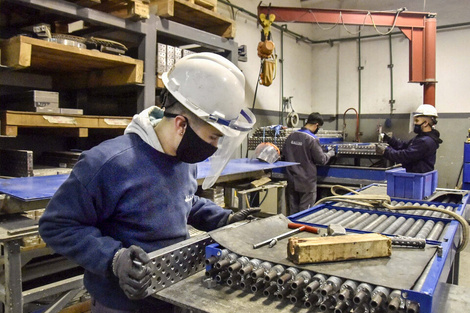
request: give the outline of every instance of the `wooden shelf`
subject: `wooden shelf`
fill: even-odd
[[[50,74],[53,79],[53,85],[57,88],[90,88],[102,86],[116,86],[130,84],[137,84],[143,82],[143,61],[124,56],[113,55],[94,50],[90,50],[23,36],[17,36],[5,41],[1,45],[1,64],[20,70],[39,71]]]
[[[235,38],[235,24],[234,20],[225,17],[211,10],[187,0],[155,0],[158,6],[157,15],[164,18],[214,34],[227,38]]]
[[[125,129],[132,119],[131,117],[101,116],[77,115],[70,115],[46,113],[27,112],[17,111],[3,111],[1,114],[1,135],[16,137],[18,133],[18,128],[61,128],[63,132],[80,137],[88,137],[88,128],[113,129]]]

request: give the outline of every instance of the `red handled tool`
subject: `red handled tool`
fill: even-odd
[[[285,238],[297,233],[304,231],[306,231],[317,234],[319,232],[318,228],[301,224],[293,223],[288,223],[288,228],[293,229],[293,230],[277,236],[253,245],[253,249],[256,249],[265,245],[269,244],[270,248],[276,245],[277,241],[281,239]]]

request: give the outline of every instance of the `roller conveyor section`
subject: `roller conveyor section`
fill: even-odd
[[[206,245],[205,280],[215,281],[218,287],[208,287],[221,294],[213,297],[215,302],[227,295],[233,295],[231,301],[253,301],[254,309],[259,305],[280,308],[284,311],[309,312],[383,312],[436,313],[436,300],[442,296],[438,286],[448,279],[457,249],[461,242],[460,219],[444,214],[424,214],[425,211],[409,209],[399,211],[383,208],[375,209],[347,203],[328,202],[288,217],[278,215],[258,220],[254,220],[236,227],[230,227],[208,233],[211,240],[192,242],[191,250]],[[290,222],[316,226],[321,230],[320,234],[301,232],[294,235],[300,238],[323,236],[328,225],[333,222],[346,228],[347,233],[377,232],[394,237],[404,236],[414,238],[416,242],[425,242],[424,246],[397,247],[392,243],[392,254],[386,257],[358,260],[338,260],[331,262],[303,263],[297,264],[286,258],[286,240],[272,247],[252,248],[254,243],[285,233]],[[452,211],[461,216],[469,202],[469,196],[464,194],[462,203],[456,204],[420,201],[394,200],[393,206],[431,206]],[[164,262],[155,262],[156,257],[164,260],[173,256],[171,248],[164,256],[150,255],[156,267]],[[178,246],[174,256],[184,254],[188,248]],[[152,289],[159,288],[161,281],[153,279]],[[197,255],[194,259],[195,266],[201,262]],[[216,266],[227,262],[228,266]],[[187,286],[192,287],[192,281]]]

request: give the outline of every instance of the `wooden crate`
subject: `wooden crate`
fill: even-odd
[[[333,236],[304,238],[294,237],[290,238],[287,247],[287,254],[289,259],[296,264],[324,262],[338,261],[354,259],[360,259],[391,256],[391,239],[381,234],[372,233],[370,234],[356,234],[340,236]]]
[[[186,0],[151,0],[158,5],[157,15],[170,20],[221,36],[225,38],[235,38],[235,22],[232,20],[206,8]]]
[[[40,71],[50,74],[53,78],[53,83],[55,88],[89,88],[105,86],[119,86],[129,84],[143,83],[143,61],[125,56],[114,55],[101,52],[94,50],[90,50],[23,36],[16,36],[2,43],[2,64],[16,69]]]

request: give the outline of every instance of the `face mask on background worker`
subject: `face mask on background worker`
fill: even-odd
[[[201,119],[214,127],[224,135],[219,141],[217,150],[210,158],[211,168],[202,185],[203,189],[211,187],[215,182],[235,150],[239,146],[253,126],[256,120],[253,114],[247,109],[243,108],[245,97],[245,78],[243,74],[233,63],[221,56],[213,53],[198,53],[189,55],[179,60],[169,71],[162,74],[162,80],[166,88],[176,100]],[[187,149],[186,145],[193,146],[198,149],[193,142],[187,142],[192,135],[188,134],[181,149]],[[200,154],[198,159],[205,155]],[[208,155],[210,151],[205,151]]]

